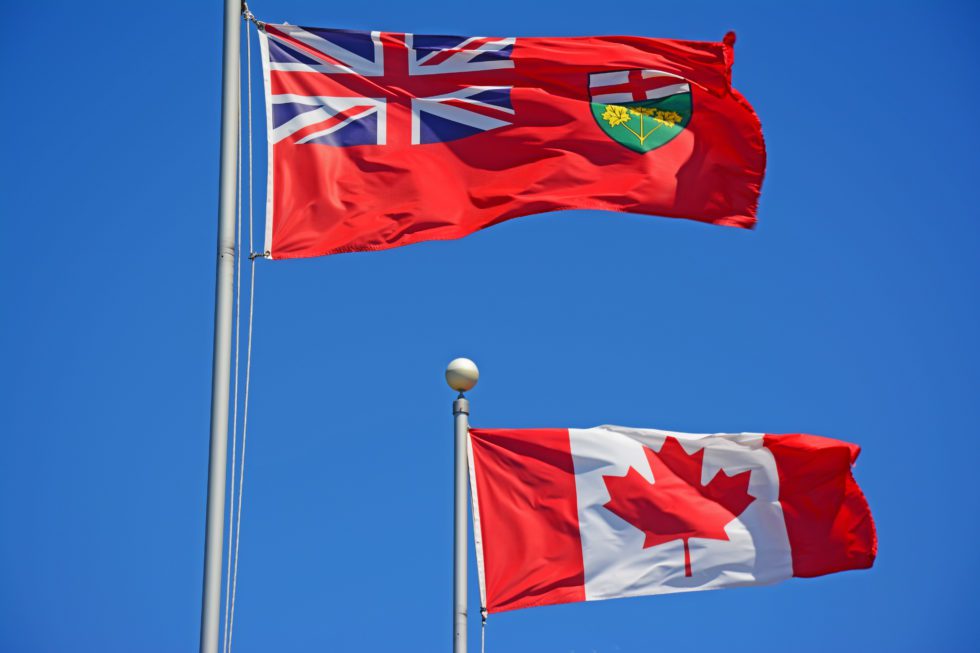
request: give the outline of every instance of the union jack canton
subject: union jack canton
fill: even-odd
[[[514,38],[452,37],[341,30],[265,24],[262,46],[267,69],[266,82],[269,86],[269,71],[277,71],[273,87],[267,89],[271,142],[291,141],[296,144],[316,144],[340,147],[371,145],[415,145],[448,142],[513,124],[514,112],[511,100]]]

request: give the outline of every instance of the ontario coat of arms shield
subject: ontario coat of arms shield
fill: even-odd
[[[589,75],[589,88],[592,113],[600,128],[615,141],[639,153],[645,153],[665,144],[677,136],[689,123],[693,110],[690,85],[684,78],[667,72],[651,69],[633,69],[595,73]]]

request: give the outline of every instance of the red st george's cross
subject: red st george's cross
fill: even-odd
[[[635,69],[597,73],[591,73],[590,78],[590,94],[593,102],[605,104],[637,102],[662,98],[680,93],[690,93],[690,86],[683,77],[662,71],[651,69]]]
[[[288,63],[271,68],[271,94],[274,98],[314,98],[333,103],[328,118],[289,132],[288,136],[297,143],[312,134],[323,134],[377,110],[379,124],[377,137],[374,141],[330,142],[335,145],[382,144],[397,146],[451,140],[511,124],[514,114],[509,95],[515,78],[511,52],[515,39],[476,37],[461,40],[453,37],[416,37],[411,34],[376,32],[346,32],[265,24],[264,29],[274,47],[298,52],[303,59],[314,64]],[[361,56],[351,50],[360,48]]]

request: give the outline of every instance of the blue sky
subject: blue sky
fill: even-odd
[[[756,232],[675,220],[580,211],[521,218],[455,242],[426,243],[385,252],[258,264],[253,385],[235,639],[236,651],[446,651],[451,638],[451,394],[441,376],[446,361],[463,354],[479,362],[483,379],[470,396],[475,426],[589,426],[608,423],[689,431],[810,432],[858,442],[864,449],[856,471],[877,520],[881,551],[874,569],[764,587],[530,609],[491,617],[487,638],[490,651],[822,650],[977,651],[974,587],[980,579],[977,468],[980,376],[980,219],[975,198],[978,148],[977,5],[970,3],[570,3],[337,3],[266,0],[251,7],[261,19],[341,27],[458,34],[569,35],[616,33],[709,40],[737,30],[735,82],[761,116],[770,158]],[[3,241],[0,327],[0,651],[191,651],[197,646],[203,549],[215,251],[221,26],[220,3],[47,3],[7,4],[8,35],[0,44],[5,93],[0,171],[0,235]],[[472,607],[479,605],[471,559]]]

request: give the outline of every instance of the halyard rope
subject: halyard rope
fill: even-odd
[[[252,341],[256,259],[252,258],[250,262],[251,271],[247,343],[246,350],[245,382],[243,412],[243,421],[241,455],[239,470],[239,490],[236,519],[234,557],[232,576],[231,603],[227,653],[231,650],[235,611],[235,599],[236,595],[240,537],[240,528],[243,500],[243,494],[248,414]]]
[[[232,467],[232,510],[235,514],[233,556],[229,557],[231,594],[226,601],[229,604],[224,646],[225,653],[230,653],[232,647],[239,554],[241,518],[242,513],[247,435],[254,311],[256,257],[250,253],[254,250],[253,206],[253,155],[252,132],[252,79],[251,26],[250,13],[245,16],[246,34],[246,60],[247,100],[246,106],[248,145],[248,225],[250,261],[250,277],[244,389],[242,435],[238,485],[237,509],[234,494],[234,452]],[[236,416],[237,414],[237,385],[238,351],[236,344]],[[231,552],[231,532],[229,538],[229,552]],[[241,233],[239,228],[239,244],[241,240]],[[241,189],[241,176],[238,182]]]

